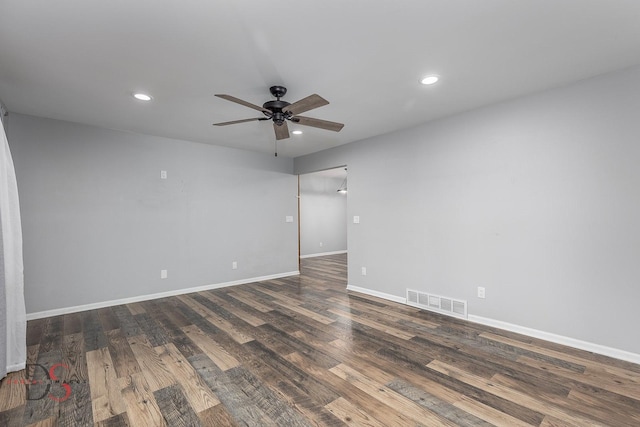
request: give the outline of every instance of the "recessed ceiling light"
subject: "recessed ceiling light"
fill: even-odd
[[[299,135],[303,133],[301,130],[296,130],[292,131],[292,134]]]
[[[144,101],[149,101],[153,98],[152,97],[146,94],[142,93],[134,93],[133,96],[134,97],[139,100]]]
[[[424,77],[420,80],[421,84],[426,85],[431,85],[436,83],[439,79],[439,77],[434,75],[430,75]]]

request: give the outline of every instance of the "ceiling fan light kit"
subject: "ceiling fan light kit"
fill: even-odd
[[[213,124],[217,126],[223,126],[253,121],[260,121],[271,120],[273,123],[276,141],[289,138],[290,136],[287,124],[287,120],[300,125],[313,127],[338,132],[344,127],[344,124],[330,121],[300,116],[298,114],[329,104],[328,101],[316,94],[311,95],[291,104],[280,99],[286,94],[287,90],[284,86],[272,86],[269,91],[276,99],[264,103],[262,107],[229,95],[221,94],[216,94],[215,96],[262,112],[265,117],[238,120],[218,123]]]

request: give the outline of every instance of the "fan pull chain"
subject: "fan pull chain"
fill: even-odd
[[[275,157],[276,157],[278,156],[277,151],[277,139],[275,142]]]

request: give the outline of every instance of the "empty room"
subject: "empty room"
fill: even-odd
[[[0,426],[640,426],[640,105],[640,1],[594,0],[220,1],[0,1]]]

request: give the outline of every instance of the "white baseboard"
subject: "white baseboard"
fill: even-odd
[[[493,327],[504,330],[509,331],[563,345],[633,363],[640,364],[640,354],[630,352],[584,341],[551,333],[496,320],[473,315],[469,314],[467,321]],[[347,285],[347,290],[361,293],[377,297],[406,305],[406,298],[401,297],[351,285]]]
[[[638,364],[640,364],[640,355],[626,351],[576,339],[534,329],[496,320],[473,315],[468,315],[468,321],[509,331],[555,343],[587,351]]]
[[[62,308],[31,313],[26,314],[27,320],[32,320],[49,317],[101,308],[144,301],[197,292],[244,284],[270,280],[297,275],[299,275],[300,271],[293,271],[284,273],[245,279],[190,288],[173,290],[165,292],[100,302],[83,305]]]
[[[347,290],[381,298],[403,304],[406,304],[406,298],[393,295],[381,292],[360,287],[352,285],[348,285]]]
[[[302,259],[306,258],[310,258],[324,256],[342,254],[346,254],[348,250],[340,250],[342,251],[337,251],[318,253],[305,255],[301,255],[300,258]]]

